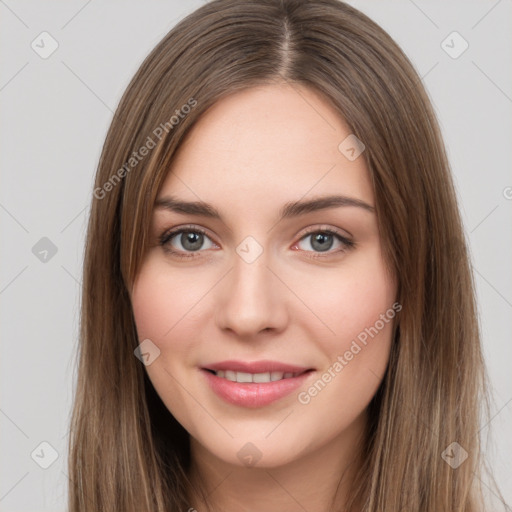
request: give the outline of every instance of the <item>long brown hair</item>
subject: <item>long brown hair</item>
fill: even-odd
[[[187,510],[190,506],[188,472],[190,465],[189,435],[161,402],[134,351],[139,345],[129,295],[144,256],[154,201],[178,147],[200,116],[221,97],[256,85],[282,82],[310,87],[323,94],[361,141],[374,189],[376,211],[386,260],[398,278],[398,298],[402,307],[385,378],[370,405],[363,466],[346,510],[356,510],[354,503],[363,503],[364,512],[475,512],[483,509],[479,480],[481,461],[478,432],[481,404],[485,402],[485,373],[480,344],[473,280],[449,165],[435,115],[420,79],[410,62],[390,36],[361,12],[338,0],[213,0],[188,16],[170,31],[144,61],[120,101],[108,132],[97,171],[86,242],[76,394],[72,413],[69,452],[69,511],[157,512]],[[466,453],[468,458],[455,469],[448,458]]]

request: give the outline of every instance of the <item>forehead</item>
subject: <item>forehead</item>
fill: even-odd
[[[355,197],[373,205],[373,195],[368,172],[363,156],[350,161],[338,146],[352,134],[345,121],[319,93],[303,86],[282,84],[254,87],[231,95],[219,101],[206,111],[190,132],[176,154],[159,196],[170,194],[189,200],[199,200],[222,205],[228,204],[246,211],[277,207],[284,202],[296,200],[307,195],[342,194]]]

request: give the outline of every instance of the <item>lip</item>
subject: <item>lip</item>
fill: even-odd
[[[314,373],[314,369],[270,361],[261,361],[250,363],[245,363],[238,361],[224,361],[201,368],[201,372],[205,377],[210,388],[221,398],[230,404],[250,408],[263,407],[283,398],[298,388]],[[217,376],[207,370],[229,370],[253,373],[264,373],[270,371],[275,371],[299,373],[297,376],[276,381],[261,383],[243,383],[235,382]]]

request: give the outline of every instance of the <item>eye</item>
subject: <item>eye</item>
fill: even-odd
[[[196,256],[192,253],[211,248],[215,245],[208,236],[205,231],[197,227],[191,226],[189,227],[183,227],[164,232],[160,238],[159,243],[167,251],[177,256],[186,258]],[[209,241],[209,244],[203,245]]]
[[[165,251],[179,258],[193,258],[200,255],[193,254],[214,247],[218,247],[210,238],[204,230],[195,226],[186,226],[165,231],[159,238],[159,244],[163,247]],[[340,233],[330,228],[323,229],[323,228],[314,227],[308,229],[298,242],[293,245],[292,249],[298,249],[307,253],[313,253],[310,257],[315,258],[328,257],[338,253],[343,253],[355,246],[355,242],[349,239]],[[299,247],[303,241],[310,240],[303,247]],[[337,246],[338,250],[331,250],[332,248]]]
[[[297,247],[303,251],[316,253],[310,257],[324,257],[322,253],[326,253],[325,257],[334,254],[344,252],[355,246],[355,242],[349,239],[340,233],[332,229],[320,229],[315,227],[309,229],[306,233],[292,248],[293,249]],[[302,241],[306,242],[303,247],[299,247]],[[329,250],[337,246],[339,250]]]

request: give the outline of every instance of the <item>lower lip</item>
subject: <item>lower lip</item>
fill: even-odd
[[[206,370],[200,369],[206,378],[211,389],[219,396],[229,403],[240,406],[256,408],[264,406],[276,401],[288,395],[301,386],[304,382],[314,371],[307,371],[299,376],[266,383],[240,383],[231,381],[227,379],[218,377],[214,374]]]

